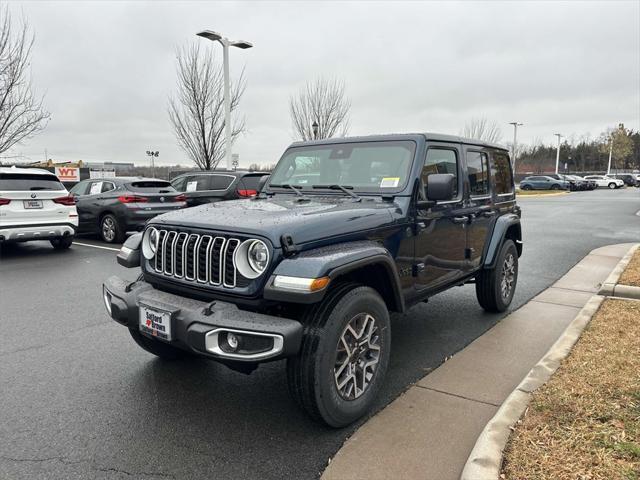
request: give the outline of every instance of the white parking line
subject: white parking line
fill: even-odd
[[[72,245],[78,245],[88,247],[113,251],[118,251],[121,249],[117,248],[114,248],[101,246],[97,245],[82,243],[74,241]]]

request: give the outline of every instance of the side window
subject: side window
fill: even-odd
[[[421,175],[422,184],[426,187],[427,183],[427,179],[430,174],[452,174],[455,178],[455,184],[454,197],[457,197],[458,191],[458,162],[456,150],[437,148],[429,148],[426,155],[425,162]]]
[[[495,193],[499,195],[505,194],[509,194],[513,192],[513,187],[511,171],[511,165],[508,156],[503,153],[495,153],[492,155],[491,170],[491,178]]]
[[[188,177],[182,177],[177,179],[176,179],[171,182],[172,185],[176,191],[183,192],[185,189],[185,184]]]
[[[470,196],[480,196],[489,194],[488,177],[489,170],[488,165],[488,157],[485,153],[472,151],[468,151],[466,156],[467,160],[468,177],[470,186]]]
[[[72,195],[76,195],[79,196],[86,195],[89,185],[90,182],[81,182],[77,184],[68,192]]]
[[[231,184],[235,180],[233,177],[224,175],[209,175],[209,185],[208,189],[213,190],[226,190]]]
[[[187,192],[204,191],[209,190],[208,184],[208,180],[206,175],[194,175],[196,176],[191,176],[187,178],[185,191]]]
[[[108,192],[114,190],[115,190],[115,185],[111,182],[103,182],[102,189],[102,193]]]

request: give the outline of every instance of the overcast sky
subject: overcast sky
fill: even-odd
[[[275,162],[293,138],[288,109],[289,96],[318,75],[343,77],[352,104],[350,134],[427,131],[458,134],[468,119],[483,116],[502,125],[503,141],[511,141],[512,128],[507,122],[520,121],[519,142],[553,142],[553,133],[597,136],[604,128],[623,122],[632,129],[640,129],[640,1],[552,2],[548,1],[448,2],[237,2],[9,2],[15,20],[24,14],[37,36],[31,65],[35,90],[46,95],[44,102],[53,116],[46,130],[10,152],[36,160],[44,159],[45,148],[53,160],[118,161],[147,162],[146,149],[160,150],[160,163],[190,163],[177,145],[167,117],[167,97],[175,87],[175,47],[196,41],[207,42],[221,60],[220,46],[194,36],[206,28],[255,43],[251,50],[231,50],[231,77],[246,67],[247,88],[240,107],[249,130],[234,146],[242,164]]]

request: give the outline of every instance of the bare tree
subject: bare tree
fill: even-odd
[[[468,138],[496,143],[501,141],[502,137],[502,132],[499,126],[494,122],[490,122],[484,117],[480,118],[473,118],[468,122],[465,125],[461,135]]]
[[[31,52],[34,42],[34,35],[30,33],[28,23],[23,19],[21,27],[14,31],[8,6],[0,6],[0,153],[4,152],[16,144],[36,134],[44,128],[50,115],[43,107],[43,100],[34,97],[29,71]]]
[[[351,105],[349,100],[346,96],[344,81],[336,79],[328,79],[320,77],[313,81],[306,84],[296,95],[291,97],[289,104],[294,135],[303,140],[322,139],[347,135],[349,128],[349,113]],[[313,124],[317,125],[315,135]]]
[[[178,143],[192,161],[202,170],[213,170],[225,156],[225,151],[227,147],[224,132],[225,128],[224,107],[224,79],[222,66],[216,63],[211,49],[207,49],[207,53],[202,54],[197,43],[189,47],[180,48],[177,52],[177,64],[178,84],[176,96],[170,96],[168,109],[170,121],[173,126]],[[231,112],[233,113],[237,108],[246,86],[243,70],[238,80],[231,87]],[[232,125],[232,143],[245,129],[244,120],[236,120]]]

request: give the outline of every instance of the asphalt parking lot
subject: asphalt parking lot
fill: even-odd
[[[197,359],[164,364],[136,346],[125,329],[109,319],[101,300],[101,282],[113,273],[134,280],[138,272],[117,266],[114,251],[91,237],[81,239],[68,251],[55,251],[45,242],[2,247],[0,262],[0,478],[53,478],[158,479],[219,478],[244,479],[317,478],[330,458],[358,426],[336,431],[312,423],[288,397],[283,362],[263,365],[249,377],[214,363]],[[565,196],[522,198],[524,251],[513,309],[518,307],[565,273],[594,247],[640,240],[640,190],[629,188],[619,191],[575,192]],[[476,301],[473,285],[450,290],[392,320],[392,360],[377,409],[389,403],[406,388],[495,324],[502,316],[483,313]]]

